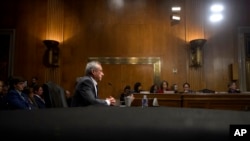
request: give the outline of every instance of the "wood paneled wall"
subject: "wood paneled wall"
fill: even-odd
[[[226,6],[226,12],[224,20],[218,24],[213,24],[208,21],[208,13],[212,0],[136,0],[93,0],[89,1],[71,0],[72,1],[64,0],[24,0],[21,2],[14,2],[14,0],[9,0],[8,4],[12,10],[4,8],[1,11],[1,20],[0,24],[1,28],[12,28],[16,29],[16,34],[14,68],[14,75],[20,75],[30,80],[32,76],[38,76],[41,83],[51,80],[55,81],[73,93],[76,78],[84,74],[84,68],[89,57],[161,57],[161,80],[167,80],[170,84],[177,83],[181,89],[184,82],[190,82],[191,86],[194,90],[199,90],[205,88],[212,89],[218,91],[226,91],[228,81],[230,81],[230,76],[229,65],[237,61],[237,28],[241,26],[250,26],[250,18],[246,16],[248,0],[231,0],[223,1]],[[146,65],[144,66],[116,65],[104,65],[104,69],[105,75],[101,86],[102,92],[101,97],[106,97],[110,94],[118,98],[124,86],[128,83],[133,87],[134,82],[140,81],[144,84],[146,89],[153,84],[152,72],[152,68]],[[55,71],[45,67],[42,62],[43,55],[46,49],[41,40],[52,38],[60,41],[60,67]],[[205,38],[207,41],[203,49],[203,67],[195,69],[189,67],[189,52],[188,54],[189,41],[197,38]],[[182,17],[180,22],[174,24],[170,19],[172,5],[179,5],[183,8],[180,13]],[[11,20],[2,14],[4,12],[11,16],[16,20]],[[112,88],[107,84],[112,81]],[[173,74],[173,69],[178,71]]]
[[[61,42],[60,48],[64,47],[63,46],[62,43],[64,36],[63,38],[64,24],[64,5],[63,1],[59,0],[48,0],[47,3],[47,12],[46,31],[46,36],[45,40],[54,40],[59,41],[60,44]],[[48,81],[52,81],[58,84],[59,85],[61,85],[61,75],[62,77],[61,71],[61,67],[57,67],[53,68],[46,67],[45,72],[45,76],[44,74],[45,80],[43,81],[47,82]],[[60,58],[61,58],[59,55],[59,66],[61,66],[60,62],[61,62]]]

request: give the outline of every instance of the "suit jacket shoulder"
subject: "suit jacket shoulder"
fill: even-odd
[[[95,105],[107,105],[106,101],[101,99],[99,99],[96,97],[96,93],[94,84],[92,80],[89,76],[84,76],[79,80],[75,89],[74,96],[73,95],[71,106],[74,107],[82,106]]]
[[[8,94],[7,95],[7,99],[8,105],[10,109],[30,109],[31,107],[29,103],[27,95],[23,93],[21,93],[21,95],[15,90],[10,90]]]

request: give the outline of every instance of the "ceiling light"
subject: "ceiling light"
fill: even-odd
[[[210,17],[210,21],[213,22],[217,22],[222,20],[223,18],[222,14],[212,14]]]
[[[180,21],[181,19],[182,18],[178,15],[172,15],[171,18],[173,20]]]
[[[171,11],[172,9],[172,12],[177,12],[181,11],[181,7],[177,6],[173,6],[175,7],[172,7]]]
[[[212,12],[219,12],[223,11],[224,7],[222,5],[216,4],[214,5],[212,5],[210,9]]]

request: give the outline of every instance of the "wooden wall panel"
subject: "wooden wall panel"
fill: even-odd
[[[55,40],[62,44],[63,38],[63,24],[64,16],[63,1],[61,0],[48,0],[47,7],[47,23],[46,38],[43,40]],[[61,69],[61,53],[59,52],[59,67],[54,68],[50,68],[46,67],[44,76],[45,78],[45,82],[50,81],[54,82],[59,85],[61,85],[61,74],[62,76]],[[62,46],[59,45],[59,49],[61,50]]]
[[[121,89],[119,88],[123,87],[121,85],[120,79],[121,81],[121,74],[122,72],[121,67],[120,65],[104,64],[102,65],[104,74],[102,81],[99,83],[98,88],[99,91],[98,94],[100,98],[105,98],[111,96],[116,97],[114,98],[119,98],[119,94],[121,93]]]
[[[190,1],[186,1],[186,13],[185,17],[186,23],[186,40],[188,44],[191,40],[198,39],[204,39],[204,24],[205,20],[203,14],[204,16],[205,10],[204,12],[205,7],[204,2],[197,0],[194,0]],[[187,70],[188,74],[188,77],[187,82],[189,82],[193,90],[198,90],[202,88],[205,88],[206,84],[204,78],[204,64],[201,65],[203,65],[202,67],[194,68],[189,67]],[[188,66],[190,66],[190,63],[188,63]],[[189,55],[188,58],[186,59],[189,59]]]
[[[191,87],[196,90],[206,88],[218,91],[226,91],[226,85],[230,79],[229,70],[229,65],[237,62],[237,28],[240,26],[249,26],[250,22],[249,17],[244,14],[248,11],[247,0],[231,0],[223,1],[226,5],[226,16],[220,24],[215,25],[208,22],[208,8],[213,1],[209,0],[177,0],[179,1],[157,0],[123,1],[123,5],[116,5],[109,0],[98,0],[84,1],[74,0],[70,1],[66,0],[56,0],[60,5],[48,5],[52,1],[36,0],[32,1],[24,0],[21,2],[15,3],[9,2],[9,4],[14,4],[14,6],[9,6],[15,13],[8,14],[16,20],[11,20],[7,18],[7,22],[0,22],[1,27],[16,28],[16,38],[14,72],[15,75],[21,75],[30,80],[33,75],[38,76],[41,82],[51,79],[45,77],[47,71],[42,62],[42,58],[46,48],[42,42],[50,33],[59,36],[61,53],[61,63],[58,78],[60,85],[73,92],[76,78],[83,75],[84,69],[88,58],[92,56],[103,57],[160,57],[161,61],[161,79],[166,80],[171,84],[178,83],[180,90],[183,83],[187,81],[191,83]],[[207,41],[204,47],[204,60],[202,68],[196,69],[190,69],[189,62],[188,46],[189,41],[196,38],[205,38]],[[171,11],[171,5],[179,4],[183,7],[181,12],[182,20],[178,23],[173,24],[170,19]],[[123,89],[122,77],[117,77],[122,80],[117,80],[110,76],[109,81],[118,82],[117,86],[120,90]],[[1,7],[1,11],[7,14],[9,10]],[[54,13],[56,17],[51,20],[49,15]],[[151,68],[146,68],[145,73],[151,72]],[[49,11],[49,8],[60,10],[58,11]],[[7,17],[1,14],[1,20]],[[173,69],[177,69],[178,73],[173,73]],[[137,73],[136,68],[129,68]],[[129,81],[135,80],[129,76]],[[115,69],[125,66],[121,65]],[[146,84],[152,80],[147,80]],[[109,67],[107,67],[108,72],[109,74]]]
[[[244,1],[238,2],[240,1],[226,1],[222,3],[224,3],[225,7],[224,18],[222,22],[218,23],[211,23],[207,18],[204,29],[205,31],[205,36],[208,41],[204,47],[204,64],[205,62],[204,71],[205,78],[206,83],[206,87],[210,89],[214,89],[218,91],[227,91],[227,84],[231,81],[230,72],[230,64],[237,63],[237,51],[235,50],[238,47],[236,43],[237,34],[235,32],[240,25],[236,26],[233,24],[236,24],[232,17],[238,17],[240,12],[239,13],[235,12],[235,6],[245,2]],[[204,4],[208,9],[212,2],[208,1]]]
[[[131,57],[161,57],[162,62],[161,64],[162,68],[161,72],[162,80],[167,80],[170,84],[177,83],[180,85],[186,81],[186,69],[186,61],[187,54],[185,38],[184,21],[172,26],[170,19],[169,20],[171,4],[169,1],[141,1],[137,3],[130,1],[124,1],[124,7],[115,10],[109,7],[102,6],[103,2],[93,5],[89,2],[82,1],[65,6],[66,13],[65,20],[65,32],[64,36],[68,39],[65,42],[69,48],[65,49],[72,53],[73,50],[77,55],[73,58],[67,56],[67,65],[73,64],[79,61],[85,60],[88,56]],[[178,76],[173,74],[172,69],[178,68]],[[72,7],[79,10],[78,12],[72,10]],[[183,6],[183,1],[178,2]],[[99,18],[95,16],[99,14]],[[77,24],[82,21],[82,24]],[[83,39],[78,38],[83,36]],[[136,4],[139,7],[135,7]],[[181,54],[179,55],[173,55],[175,54]]]
[[[150,87],[154,82],[154,69],[152,64],[133,64],[129,65],[122,65],[122,80],[123,84],[126,84],[122,87],[123,89],[125,85],[128,84],[130,85],[132,89],[134,88],[134,84],[137,82],[141,82],[142,86],[142,90],[149,91]]]
[[[140,64],[102,64],[104,73],[104,76],[102,80],[99,84],[98,86],[99,90],[99,97],[104,98],[105,98],[111,95],[116,98],[119,99],[120,95],[123,91],[123,89],[126,85],[130,85],[131,86],[131,90],[133,90],[133,87],[136,82],[141,82],[143,90],[145,90],[149,91],[151,84],[152,86],[154,73],[153,69],[153,65],[149,65],[145,64],[146,65]]]
[[[43,54],[46,49],[42,42],[46,35],[46,20],[47,10],[46,1],[37,1],[39,0],[34,1],[24,0],[25,1],[15,2],[17,8],[12,11],[16,11],[15,16],[11,17],[16,19],[15,25],[7,28],[12,28],[16,30],[15,42],[14,57],[14,68],[13,75],[17,76],[21,76],[28,80],[30,84],[32,76],[36,76],[39,78],[39,82],[44,83],[44,70],[45,68],[43,64]]]

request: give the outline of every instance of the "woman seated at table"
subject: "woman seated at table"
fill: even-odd
[[[157,93],[167,93],[165,92],[169,91],[168,84],[168,82],[164,80],[163,80],[160,85],[160,88]]]
[[[229,83],[228,86],[228,93],[240,93],[240,91],[237,87],[237,85],[235,81],[233,81]]]
[[[157,84],[153,84],[150,88],[150,93],[157,93],[159,89],[159,86]]]
[[[131,97],[133,100],[134,97],[132,93],[131,92],[131,88],[128,84],[127,86],[125,86],[123,91],[120,96],[120,105],[125,105],[125,98],[127,97]]]
[[[183,85],[183,93],[193,93],[193,92],[190,87],[190,84],[187,82],[186,81]]]

